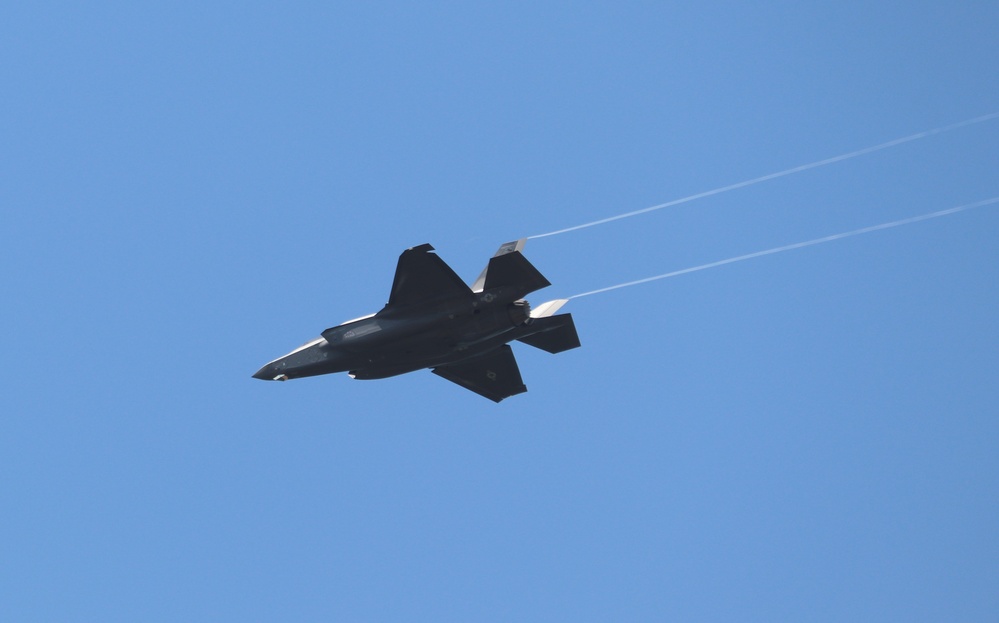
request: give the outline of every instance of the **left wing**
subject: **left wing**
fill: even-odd
[[[433,373],[496,402],[500,401],[507,397],[526,392],[516,360],[509,345],[504,345],[487,354],[473,359],[434,368]]]
[[[404,251],[400,256],[388,303],[390,307],[416,304],[439,298],[464,296],[471,298],[472,292],[456,273],[434,252],[434,248],[427,243]]]

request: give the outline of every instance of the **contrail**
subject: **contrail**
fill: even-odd
[[[625,283],[599,289],[575,295],[567,298],[573,299],[637,285],[721,266],[773,254],[819,244],[881,230],[887,229],[948,215],[999,202],[999,196],[969,204],[859,229],[843,233],[835,234],[803,242],[796,243],[726,259]]]
[[[774,173],[681,198],[646,208],[538,235],[530,236],[529,240],[557,235],[643,214],[752,185],[861,156],[909,142],[990,120],[999,117],[999,111],[967,120],[918,133],[876,145]]]

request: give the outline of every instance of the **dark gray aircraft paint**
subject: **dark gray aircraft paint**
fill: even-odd
[[[427,368],[444,378],[496,402],[527,391],[509,343],[516,340],[555,354],[581,345],[570,313],[553,315],[567,301],[555,299],[532,311],[524,296],[551,284],[522,254],[524,239],[502,245],[472,287],[467,286],[427,243],[404,251],[399,259],[388,303],[379,312],[326,330],[318,338],[263,366],[253,377],[264,380],[284,380],[346,371],[353,379],[380,379]]]

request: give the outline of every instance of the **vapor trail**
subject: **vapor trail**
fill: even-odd
[[[671,272],[578,294],[567,298],[573,299],[637,285],[721,266],[773,254],[819,244],[881,230],[887,229],[948,215],[999,202],[999,196],[969,204],[912,217],[841,233],[752,253]]]
[[[785,170],[703,192],[642,209],[538,235],[530,236],[529,240],[557,235],[643,214],[752,185],[861,156],[920,139],[990,120],[999,117],[999,111],[963,121],[900,138],[876,145]]]

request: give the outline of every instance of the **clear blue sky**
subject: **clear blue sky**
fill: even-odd
[[[0,10],[0,281],[4,367],[0,390],[0,615],[3,621],[994,621],[999,608],[999,209],[995,206],[571,301],[583,347],[554,357],[521,344],[515,348],[529,392],[496,405],[424,371],[371,383],[329,376],[277,384],[250,379],[257,367],[344,320],[375,311],[385,302],[399,252],[427,241],[468,281],[502,242],[631,211],[999,110],[999,5],[993,2],[427,3],[9,2]],[[532,303],[999,195],[999,119],[681,206],[527,244],[526,255],[554,284]]]

